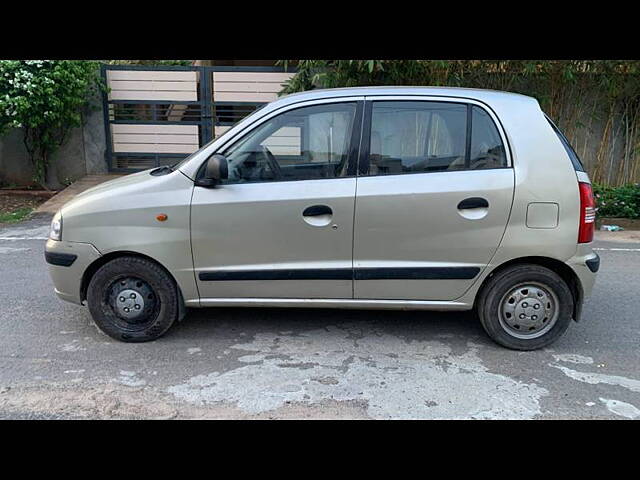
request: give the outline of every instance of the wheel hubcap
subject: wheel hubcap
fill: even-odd
[[[535,283],[525,283],[516,286],[502,298],[500,312],[500,323],[505,331],[516,338],[527,339],[536,338],[543,335],[551,329],[557,320],[558,312],[558,299],[554,292],[543,285]]]
[[[118,299],[116,303],[116,309],[119,315],[128,319],[134,319],[143,313],[145,304],[143,297],[140,292],[132,289],[127,289],[122,291],[118,295]]]
[[[129,277],[113,282],[110,287],[108,301],[113,311],[120,319],[124,320],[128,323],[142,323],[148,320],[154,311],[156,304],[156,300],[153,291],[147,282],[141,279],[133,277]]]

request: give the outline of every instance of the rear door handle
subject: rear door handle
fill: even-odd
[[[306,208],[303,212],[303,217],[312,217],[324,215],[332,215],[332,210],[329,206],[323,205],[315,205]]]
[[[489,203],[486,199],[479,197],[471,197],[466,199],[465,199],[460,202],[457,207],[460,210],[466,209],[481,208],[489,208]]]

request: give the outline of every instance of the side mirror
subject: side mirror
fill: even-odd
[[[218,154],[213,154],[207,161],[203,178],[198,180],[197,185],[210,188],[214,187],[220,183],[220,181],[228,178],[228,162],[225,156]]]

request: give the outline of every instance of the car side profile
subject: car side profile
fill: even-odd
[[[590,181],[571,145],[533,98],[511,93],[472,89],[417,87],[362,87],[312,91],[283,97],[258,110],[178,164],[128,175],[88,190],[67,203],[54,217],[45,255],[58,297],[88,307],[97,325],[107,334],[122,341],[139,342],[159,338],[191,307],[254,306],[445,310],[475,310],[490,338],[509,349],[530,350],[548,346],[563,334],[573,319],[579,321],[584,298],[592,292],[600,257],[592,250],[595,207]]]

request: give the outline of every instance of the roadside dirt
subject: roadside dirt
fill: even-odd
[[[47,197],[24,194],[12,194],[4,193],[0,195],[0,213],[4,213],[27,207],[35,209],[41,204],[45,202],[48,198]]]
[[[19,219],[22,219],[25,212],[32,211],[42,204],[47,201],[49,197],[45,196],[25,194],[17,194],[1,192],[0,197],[0,227],[2,227],[10,224],[10,222],[3,222],[2,219],[15,212],[19,212]]]
[[[18,388],[0,387],[0,412],[27,412],[64,418],[111,419],[329,419],[336,418],[367,419],[366,405],[353,402],[326,401],[311,405],[292,403],[275,410],[255,415],[249,415],[232,404],[221,404],[201,406],[176,401],[172,396],[149,387],[130,387],[110,383],[90,386],[73,386],[56,384]]]
[[[600,231],[595,231],[595,239],[601,241],[610,242],[633,243],[640,243],[640,230],[625,230],[616,232]]]

